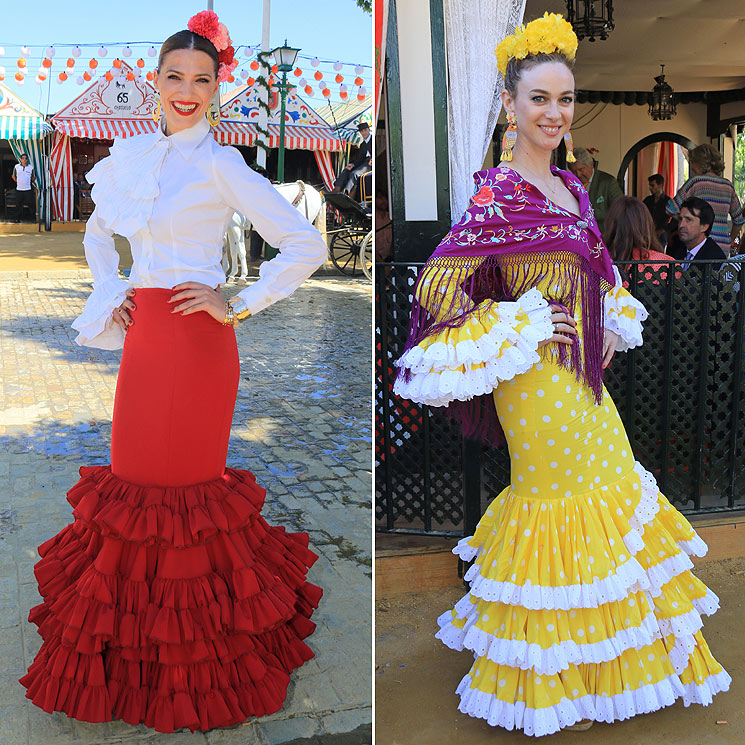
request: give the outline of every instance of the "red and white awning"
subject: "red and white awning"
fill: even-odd
[[[140,134],[152,133],[156,131],[157,126],[152,119],[113,119],[73,118],[67,119],[55,117],[53,121],[56,129],[69,137],[111,140],[115,137],[128,137]]]
[[[287,125],[285,129],[285,149],[301,149],[315,151],[327,151],[336,152],[344,149],[344,142],[330,129],[322,127],[310,126]],[[257,127],[255,123],[222,121],[215,130],[215,135],[218,143],[225,145],[238,145],[251,146],[255,145],[257,134]],[[268,147],[273,148],[279,148],[280,128],[278,124],[268,124],[269,136]]]

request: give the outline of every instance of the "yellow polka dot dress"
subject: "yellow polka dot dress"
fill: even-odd
[[[718,597],[691,573],[691,555],[702,556],[707,548],[684,517],[661,494],[652,475],[636,462],[615,406],[606,391],[599,406],[590,390],[571,372],[553,363],[555,351],[550,344],[536,351],[538,341],[551,337],[550,311],[538,288],[529,291],[515,303],[483,303],[475,324],[448,330],[399,361],[411,370],[408,382],[399,378],[396,392],[424,403],[452,400],[468,390],[491,390],[511,456],[511,483],[489,506],[473,536],[461,540],[454,552],[473,564],[466,575],[471,591],[439,619],[438,637],[451,649],[472,651],[475,660],[458,687],[460,711],[506,729],[521,729],[528,735],[545,736],[585,718],[608,723],[662,708],[681,698],[685,704],[709,704],[714,694],[728,689],[731,678],[711,654],[701,633],[702,617],[718,609]],[[605,296],[605,326],[621,336],[620,350],[641,344],[641,322],[647,317],[643,306],[630,296],[617,278],[617,286]]]

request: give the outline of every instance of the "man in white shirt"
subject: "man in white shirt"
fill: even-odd
[[[15,222],[19,222],[23,215],[24,205],[27,206],[30,212],[31,221],[33,222],[35,215],[35,204],[33,188],[35,181],[35,177],[32,166],[29,163],[28,155],[24,153],[20,158],[20,163],[15,165],[12,175],[12,179],[16,183],[17,199],[17,216]]]

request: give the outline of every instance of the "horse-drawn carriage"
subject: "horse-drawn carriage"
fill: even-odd
[[[327,232],[330,258],[335,266],[344,274],[354,276],[362,272],[368,279],[372,279],[373,243],[372,214],[370,209],[352,199],[347,193],[325,193],[327,208]]]

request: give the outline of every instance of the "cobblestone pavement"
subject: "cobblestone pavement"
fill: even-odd
[[[252,470],[268,492],[264,515],[271,523],[309,532],[312,548],[321,555],[308,577],[326,591],[314,618],[319,627],[309,641],[317,656],[294,674],[285,707],[276,714],[232,728],[192,734],[187,731],[167,735],[122,723],[84,724],[57,713],[50,716],[31,704],[18,681],[40,646],[41,639],[27,619],[29,609],[40,601],[33,573],[37,546],[71,521],[71,508],[64,494],[76,482],[78,466],[108,463],[113,399],[120,353],[76,347],[69,324],[81,309],[91,286],[83,279],[33,278],[0,280],[0,676],[0,744],[7,745],[59,745],[108,743],[183,745],[272,745],[294,741],[357,745],[370,741],[371,703],[371,295],[369,281],[325,278],[310,280],[292,296],[243,324],[238,331],[241,377],[227,464]]]

